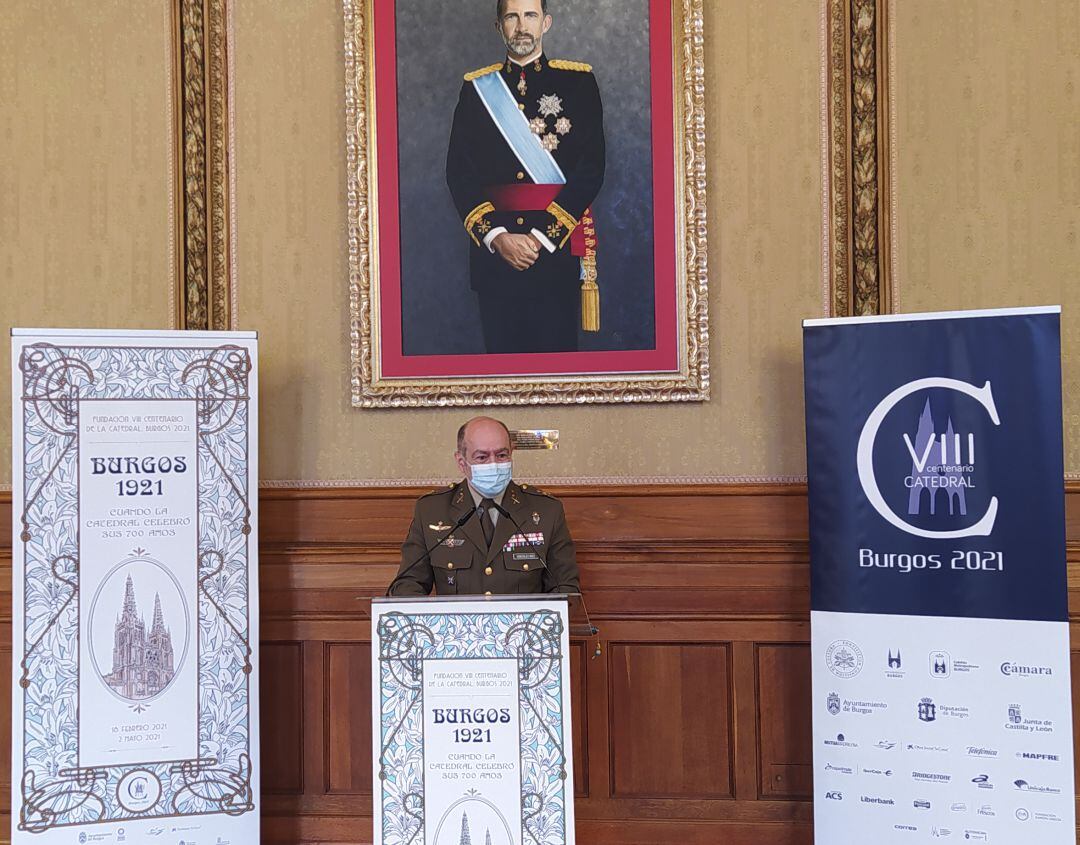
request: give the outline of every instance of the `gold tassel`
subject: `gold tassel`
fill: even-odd
[[[582,260],[584,276],[581,288],[581,326],[583,331],[590,332],[598,332],[600,328],[600,292],[598,287],[595,260],[595,255],[587,254]]]

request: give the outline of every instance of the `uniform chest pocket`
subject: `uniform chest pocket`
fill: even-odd
[[[459,591],[459,581],[462,571],[470,569],[473,563],[471,555],[460,548],[449,548],[444,546],[432,551],[430,557],[435,583],[435,590],[438,595],[455,594]]]
[[[519,593],[537,593],[542,591],[542,584],[544,565],[540,555],[544,551],[540,548],[540,554],[528,548],[511,550],[502,553],[503,566],[508,572],[510,580],[510,592]]]

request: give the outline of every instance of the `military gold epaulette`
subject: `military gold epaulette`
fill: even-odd
[[[500,62],[466,73],[464,76],[465,81],[471,81],[478,78],[498,70],[504,65]]]
[[[555,497],[534,486],[526,484],[521,484],[519,489],[529,494],[541,496],[549,498],[555,498]]]
[[[425,498],[436,495],[441,494],[448,492],[448,490],[444,488],[440,488],[438,489],[434,489],[422,494],[419,498]],[[453,487],[452,483],[449,487]]]
[[[549,61],[549,66],[553,68],[567,70],[583,72],[592,72],[592,66],[586,63],[559,59],[553,59]]]

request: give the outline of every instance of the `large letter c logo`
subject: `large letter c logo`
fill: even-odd
[[[973,398],[983,406],[995,425],[1001,425],[992,394],[990,381],[979,389],[965,382],[949,378],[931,377],[913,381],[898,388],[889,394],[876,406],[864,425],[857,447],[857,465],[860,482],[867,498],[876,511],[893,526],[909,534],[930,539],[946,539],[976,536],[989,536],[993,529],[998,507],[997,496],[991,498],[987,511],[979,521],[970,527],[954,530],[938,531],[923,529],[908,523],[889,507],[878,486],[873,467],[873,449],[879,429],[889,412],[904,398],[923,389],[939,388],[957,391]]]

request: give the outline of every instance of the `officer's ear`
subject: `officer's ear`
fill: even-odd
[[[549,30],[552,24],[552,17],[550,14],[546,14],[544,18],[543,23],[542,34],[546,34]]]

